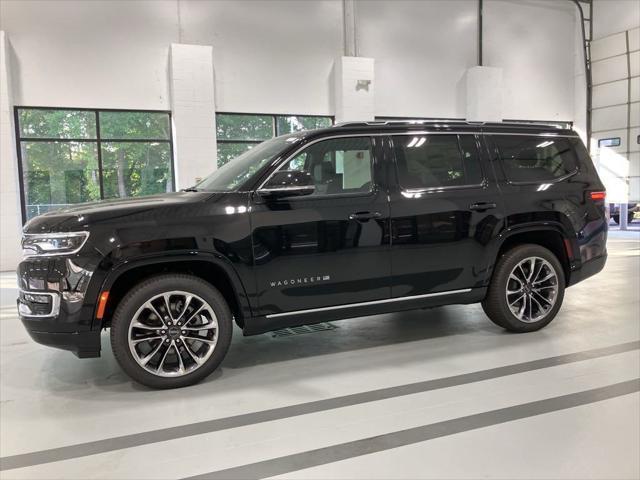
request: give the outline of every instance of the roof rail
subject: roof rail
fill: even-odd
[[[440,123],[473,123],[462,120],[440,119],[426,119],[424,120],[408,119],[406,120],[395,120],[361,121],[351,121],[338,123],[332,126],[335,127],[342,127],[363,126],[396,125],[414,125]],[[477,122],[473,124],[484,123],[485,122]]]
[[[472,121],[452,119],[429,119],[421,120],[409,119],[407,120],[391,120],[369,121],[350,121],[334,124],[332,128],[341,128],[345,127],[397,125],[399,126],[406,125],[421,125],[452,124],[463,124],[475,126],[481,125],[494,126],[524,126],[551,127],[559,129],[567,128],[567,122],[551,122],[519,121],[507,120],[500,122],[494,122]]]

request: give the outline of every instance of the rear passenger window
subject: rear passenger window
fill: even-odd
[[[497,136],[493,137],[502,159],[506,176],[508,180],[516,182],[537,182],[550,181],[562,177],[575,171],[577,167],[575,155],[567,138],[557,138],[525,136],[513,135],[515,136]]]
[[[404,189],[420,189],[476,185],[482,183],[482,177],[474,135],[435,134],[437,135],[393,136],[394,147],[400,186]]]

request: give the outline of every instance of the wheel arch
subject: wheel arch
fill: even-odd
[[[212,255],[192,255],[175,255],[132,260],[117,266],[108,272],[102,284],[99,295],[103,292],[109,292],[108,298],[102,319],[97,319],[97,305],[94,313],[93,330],[101,329],[110,325],[110,320],[120,300],[124,297],[131,287],[147,278],[160,274],[175,273],[191,274],[206,281],[221,292],[231,310],[237,325],[243,328],[246,320],[251,316],[251,309],[245,289],[235,269],[230,265]]]
[[[570,236],[563,225],[558,223],[549,222],[544,224],[520,226],[506,230],[499,235],[492,266],[497,262],[502,255],[515,246],[525,244],[536,244],[548,249],[557,257],[563,267],[566,287],[570,284],[570,277],[573,269],[578,246],[574,236]]]

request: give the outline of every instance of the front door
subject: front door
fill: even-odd
[[[391,187],[392,244],[391,253],[393,276],[392,296],[396,298],[435,294],[466,294],[466,290],[482,286],[490,273],[491,260],[488,245],[502,221],[499,192],[492,175],[487,175],[480,158],[478,139],[474,134],[435,133],[427,134],[396,135],[391,137],[391,147],[395,161],[396,180]]]
[[[389,205],[379,158],[379,140],[365,136],[327,139],[313,142],[296,153],[278,169],[278,179],[287,170],[299,176],[301,172],[310,176],[315,189],[311,195],[270,198],[254,193],[251,209],[252,239],[259,315],[270,317],[302,316],[300,322],[293,319],[289,323],[303,323],[310,310],[335,311],[329,307],[386,299],[390,298],[389,223]],[[267,180],[263,188],[272,188]]]

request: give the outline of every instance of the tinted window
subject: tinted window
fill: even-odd
[[[475,139],[472,135],[441,135],[396,136],[393,137],[400,186],[405,189],[418,189],[470,185],[480,184],[482,180]]]
[[[309,172],[315,187],[314,196],[337,194],[367,192],[371,190],[372,182],[372,165],[373,157],[371,140],[365,137],[326,140],[313,144],[290,160],[279,171],[293,170]]]
[[[516,182],[536,182],[553,180],[573,172],[576,168],[576,160],[568,139],[564,138],[534,137],[515,135],[511,136],[497,136],[493,137],[502,159],[507,179]]]

